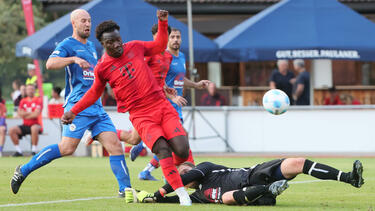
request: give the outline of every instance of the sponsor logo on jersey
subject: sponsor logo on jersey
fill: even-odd
[[[184,81],[185,73],[180,73],[175,77],[174,84],[174,88],[183,88],[184,84]]]
[[[86,80],[94,80],[95,76],[93,68],[94,68],[94,65],[90,64],[90,68],[88,69],[86,69],[82,71],[83,79]]]
[[[60,54],[60,51],[59,50],[55,50],[55,52],[54,50],[52,54],[56,54],[56,55]]]

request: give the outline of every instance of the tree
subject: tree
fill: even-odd
[[[21,0],[1,0],[0,3],[0,74],[1,82],[0,87],[2,87],[4,98],[9,98],[11,90],[11,84],[13,80],[18,79],[24,82],[27,76],[27,71],[26,69],[27,63],[32,63],[32,59],[28,58],[17,58],[15,55],[15,47],[16,43],[26,37],[27,34]],[[34,15],[35,31],[47,24],[45,20],[46,16],[42,11],[42,4],[36,1],[33,1],[33,11]]]

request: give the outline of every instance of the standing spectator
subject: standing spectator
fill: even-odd
[[[294,104],[292,96],[293,84],[295,80],[295,76],[293,72],[289,70],[288,71],[289,65],[287,60],[278,60],[277,62],[277,66],[278,68],[274,70],[273,71],[269,80],[269,85],[271,89],[279,89],[285,92],[288,96],[291,101],[291,104]]]
[[[301,59],[297,59],[293,61],[294,69],[299,72],[298,76],[297,76],[293,91],[293,98],[295,102],[295,105],[310,105],[310,77],[309,72],[306,71],[304,61]]]
[[[49,102],[49,104],[64,104],[64,100],[60,95],[62,89],[59,87],[54,87],[52,91],[52,97]]]
[[[0,87],[0,157],[2,157],[2,153],[4,144],[5,143],[6,127],[6,115],[7,111],[6,110],[5,101],[2,97],[2,91]]]
[[[39,90],[37,88],[37,78],[36,74],[35,65],[33,64],[29,64],[27,65],[28,73],[29,77],[26,80],[25,85],[29,85],[30,84],[34,85],[35,89],[35,96],[39,97]]]
[[[217,92],[216,85],[216,84],[212,82],[208,84],[207,90],[208,92],[201,96],[201,105],[206,106],[218,106],[227,105],[226,100],[221,94]]]
[[[36,154],[39,135],[42,131],[41,123],[38,118],[42,110],[42,103],[41,99],[35,96],[35,88],[33,84],[27,84],[26,89],[27,97],[22,99],[18,110],[18,114],[23,120],[23,124],[21,125],[10,128],[9,133],[12,141],[16,149],[16,153],[12,156],[23,156],[22,151],[19,146],[19,138],[20,138],[31,133],[32,153],[34,155]]]
[[[31,84],[32,84],[36,87],[37,82],[37,78],[35,69],[35,65],[33,64],[28,64],[27,67],[29,77],[26,79],[26,83],[25,83],[26,85]]]
[[[324,99],[324,105],[340,105],[345,104],[341,101],[340,96],[335,87],[334,86],[332,87],[328,90],[329,92],[329,96]]]

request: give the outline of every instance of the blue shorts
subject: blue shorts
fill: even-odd
[[[105,112],[104,114],[97,116],[83,116],[77,115],[76,117],[71,124],[67,125],[64,125],[63,128],[62,136],[74,138],[81,139],[84,134],[85,130],[90,130],[92,133],[92,137],[94,137],[98,135],[103,132],[112,132],[116,133],[116,129],[110,118]]]

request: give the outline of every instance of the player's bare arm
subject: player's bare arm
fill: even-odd
[[[61,122],[64,124],[71,124],[76,116],[72,111],[67,111],[69,112],[65,112],[61,119]]]
[[[209,83],[211,83],[211,81],[207,80],[202,80],[198,82],[191,81],[191,80],[186,77],[184,79],[184,86],[189,87],[187,88],[191,88],[204,89],[208,87]]]
[[[90,67],[90,64],[85,60],[78,57],[52,57],[47,60],[46,67],[48,70],[59,69],[63,68],[66,66],[74,63],[79,65],[82,69],[86,69]]]
[[[97,73],[99,66],[97,65],[95,71],[94,69],[95,75],[95,80],[92,86],[80,100],[72,107],[70,111],[64,113],[64,114],[61,119],[62,123],[65,124],[70,124],[74,119],[76,115],[95,103],[100,97],[103,92],[105,88],[106,83],[107,82],[100,78],[100,77]]]
[[[164,88],[163,86],[165,92],[171,95],[176,96],[177,94],[177,90],[173,88],[169,87],[165,85],[164,84]]]

